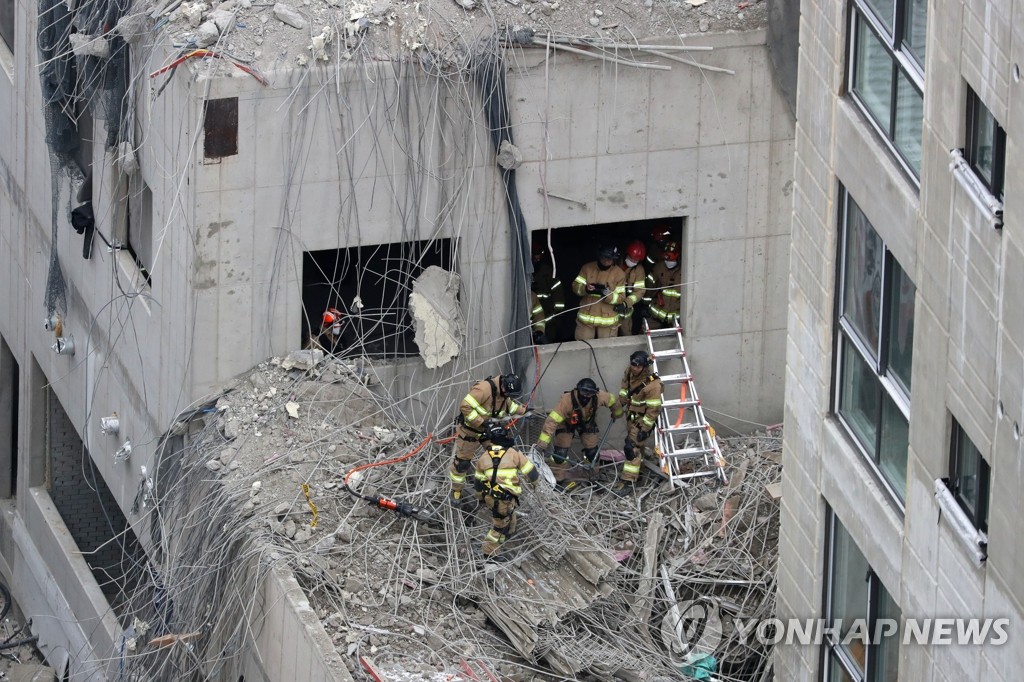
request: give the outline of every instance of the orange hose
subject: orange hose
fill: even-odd
[[[426,446],[433,439],[433,432],[430,432],[425,439],[410,452],[399,457],[379,462],[370,462],[354,468],[347,473],[344,478],[344,485],[347,486],[350,478],[354,473],[365,469],[392,464],[405,460],[416,454]]]

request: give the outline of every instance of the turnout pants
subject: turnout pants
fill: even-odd
[[[515,510],[518,504],[518,499],[514,497],[504,500],[498,500],[486,493],[483,497],[483,503],[491,513],[492,521],[492,527],[485,536],[482,543],[482,551],[485,556],[490,556],[498,552],[503,543],[514,534],[516,527]]]
[[[628,423],[625,450],[626,458],[623,464],[623,469],[621,477],[622,481],[635,481],[639,478],[640,470],[642,465],[644,448],[642,443],[638,438],[638,433],[641,429],[641,415],[637,412],[635,418],[631,412]],[[644,442],[650,439],[649,433],[647,438]]]
[[[449,475],[453,492],[461,492],[466,482],[466,476],[472,472],[472,463],[478,448],[487,442],[481,439],[481,435],[470,430],[460,424],[456,429],[456,438],[454,444],[454,456],[449,471]]]

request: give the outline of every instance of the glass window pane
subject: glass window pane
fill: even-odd
[[[893,85],[893,61],[889,53],[871,30],[866,21],[860,14],[856,13],[856,30],[853,83],[853,91],[876,120],[886,134],[890,134],[891,100]]]
[[[874,673],[873,679],[877,682],[898,682],[898,670],[900,637],[898,633],[880,640],[873,651]],[[900,609],[882,585],[878,583],[878,599],[877,618],[893,620],[898,626],[901,616]]]
[[[872,8],[874,14],[878,19],[888,30],[891,36],[893,33],[895,0],[867,0],[868,5]]]
[[[914,57],[923,69],[925,61],[927,0],[907,0],[904,9],[905,26],[903,39],[904,45]]]
[[[993,177],[996,121],[993,116],[976,95],[971,95],[973,102],[972,123],[973,127],[971,143],[972,147],[969,151],[971,164],[987,185],[991,187]]]
[[[878,460],[879,467],[883,475],[893,488],[900,499],[905,499],[908,447],[908,423],[899,409],[888,395],[883,395],[882,435]]]
[[[870,368],[853,345],[843,336],[841,389],[839,413],[865,449],[874,458],[875,453],[880,394],[880,387],[874,371]]]
[[[895,128],[893,135],[894,143],[914,171],[916,175],[920,175],[923,110],[923,96],[911,82],[905,73],[901,69],[898,73]]]
[[[871,351],[872,357],[876,357],[881,316],[882,270],[884,248],[881,240],[855,202],[847,198],[844,287],[842,315],[848,320]]]
[[[829,682],[857,682],[845,669],[839,658],[834,653],[830,655],[830,666],[828,678]]]
[[[835,518],[832,542],[833,552],[830,588],[830,600],[831,610],[826,619],[831,622],[840,618],[843,622],[842,637],[853,627],[855,619],[866,619],[868,615],[868,577],[870,568],[867,561],[837,518]],[[863,644],[861,640],[855,638],[848,647],[844,647],[854,661],[864,670],[865,660]]]
[[[973,518],[976,513],[980,487],[979,482],[979,461],[982,455],[962,430],[957,426],[956,461],[956,479],[954,483],[957,496],[968,512]]]
[[[899,265],[893,259],[892,264],[893,274],[890,280],[890,294],[891,308],[889,312],[888,344],[888,370],[909,393],[911,386],[911,375],[914,317],[914,306],[915,286]]]

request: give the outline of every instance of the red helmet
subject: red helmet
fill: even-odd
[[[663,256],[664,260],[677,261],[678,263],[680,252],[677,242],[667,242],[664,246],[664,251]]]
[[[672,237],[672,231],[668,226],[662,225],[652,229],[651,234],[651,239],[658,244],[662,244]]]
[[[632,261],[639,262],[643,261],[646,256],[646,248],[642,241],[637,240],[632,242],[627,246],[626,253],[626,258]]]
[[[341,312],[334,308],[329,308],[323,313],[322,318],[323,327],[328,327],[341,322],[343,316]]]

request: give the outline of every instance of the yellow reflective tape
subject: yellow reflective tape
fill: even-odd
[[[564,422],[564,417],[558,412],[554,410],[548,414],[549,418],[555,422],[560,424]]]
[[[551,439],[550,435],[546,433],[541,433],[538,439],[540,443],[546,443],[544,444],[550,443]]]
[[[318,509],[313,501],[309,491],[310,489],[308,483],[302,483],[301,486],[303,492],[306,498],[308,505],[312,512],[312,519],[310,525],[314,530],[317,526],[318,518]]]
[[[640,470],[640,465],[634,465],[627,463],[623,467],[623,473],[630,473],[639,474]]]

